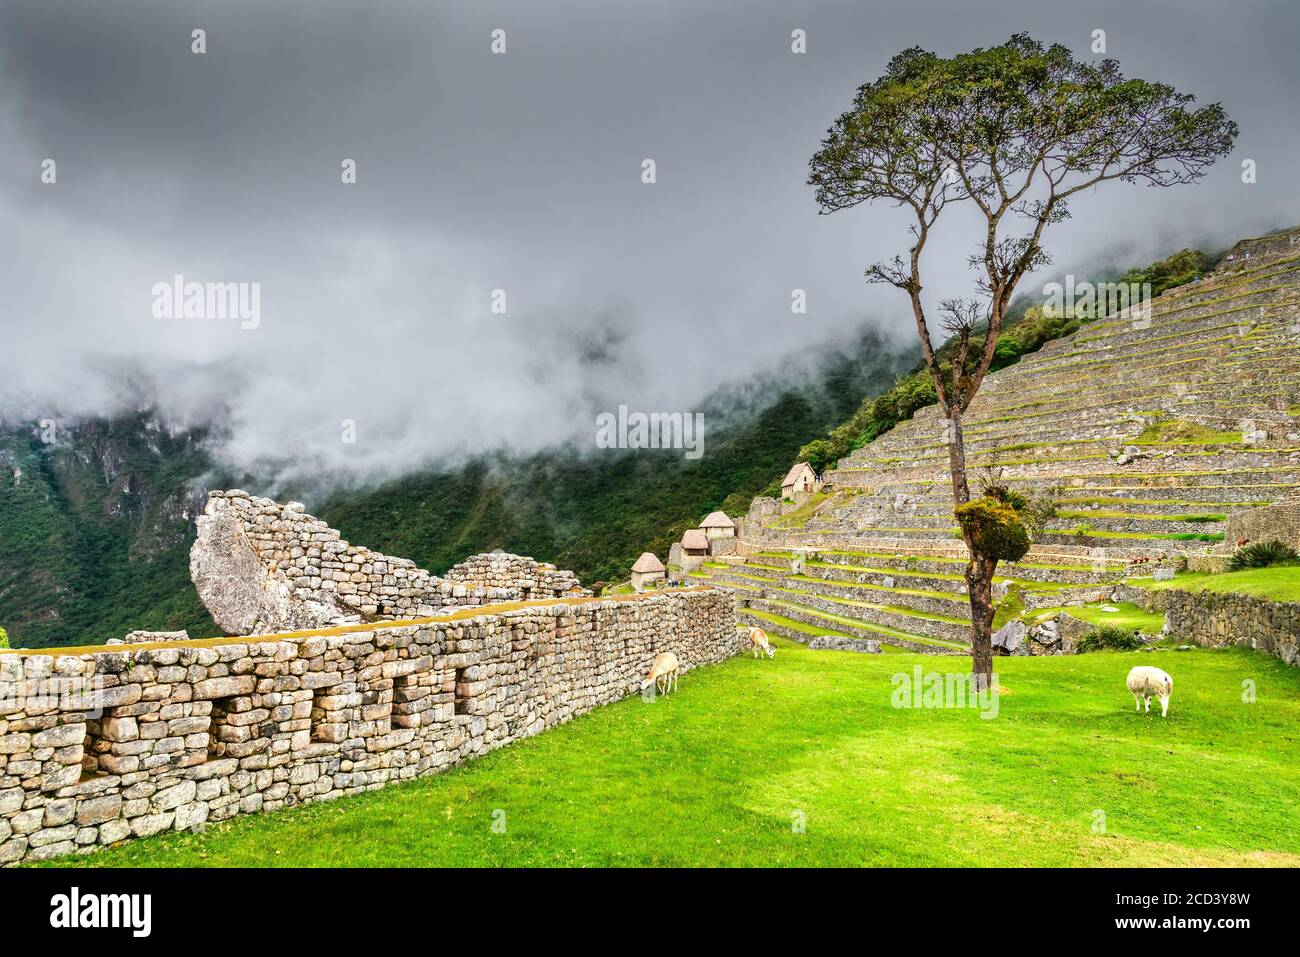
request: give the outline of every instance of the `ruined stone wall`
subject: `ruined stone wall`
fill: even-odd
[[[188,630],[170,631],[157,631],[135,630],[130,632],[122,638],[110,639],[105,643],[109,645],[122,644],[137,644],[166,641],[181,641],[189,639]]]
[[[520,599],[532,599],[586,596],[591,594],[572,571],[558,569],[552,564],[538,562],[532,558],[500,552],[473,556],[448,570],[443,577],[446,581],[465,586],[473,591],[498,589],[516,591]]]
[[[714,558],[737,555],[740,551],[740,540],[731,536],[715,537],[709,539],[709,555]]]
[[[737,537],[747,541],[758,541],[762,539],[765,527],[780,517],[782,513],[781,499],[761,496],[752,499],[748,512],[737,520]]]
[[[246,635],[318,628],[344,623],[426,617],[450,609],[503,601],[586,593],[573,573],[517,556],[478,555],[454,569],[455,578],[438,578],[408,559],[389,556],[343,541],[339,531],[307,513],[301,503],[282,504],[238,490],[210,492],[205,512],[197,521],[197,538],[191,550],[191,576],[199,595],[217,623],[228,635]]]
[[[0,651],[0,863],[43,859],[166,831],[189,829],[242,814],[335,798],[438,771],[633,693],[658,652],[673,651],[685,670],[725,659],[745,649],[728,593],[698,588],[611,599],[579,599],[534,603],[513,610],[469,609],[441,618],[391,625],[371,624],[253,640],[232,638],[49,653]]]

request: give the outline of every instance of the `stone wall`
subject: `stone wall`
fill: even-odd
[[[709,539],[709,555],[713,558],[729,557],[740,554],[740,540],[732,536],[716,536]]]
[[[121,638],[115,639],[108,639],[107,644],[111,645],[122,644],[137,644],[166,641],[181,641],[189,639],[188,630],[170,631],[156,631],[134,630]]]
[[[1280,504],[1253,508],[1229,514],[1225,539],[1226,550],[1231,551],[1237,541],[1244,539],[1257,543],[1277,540],[1300,550],[1300,502],[1288,502]]]
[[[686,670],[730,657],[746,648],[729,593],[709,588],[606,599],[567,599],[462,611],[416,622],[364,624],[297,634],[59,650],[0,652],[0,864],[42,859],[170,830],[186,830],[242,814],[340,797],[449,767],[633,693],[656,653],[672,650]]]
[[[444,610],[495,602],[585,593],[574,574],[515,555],[478,555],[452,570],[457,579],[436,577],[410,560],[388,556],[344,541],[337,529],[306,513],[300,502],[282,504],[238,490],[210,492],[204,514],[197,519],[197,538],[191,550],[191,576],[200,597],[221,629],[234,636],[326,627],[338,624],[431,616]]]
[[[590,596],[591,592],[583,587],[576,574],[571,571],[558,569],[552,564],[538,562],[532,558],[500,552],[473,556],[448,570],[442,578],[446,581],[464,585],[472,591],[502,590],[516,592],[518,598],[525,600],[548,598]]]
[[[779,498],[759,496],[752,500],[747,514],[737,520],[737,537],[749,541],[757,541],[762,539],[765,527],[782,515],[782,504]]]
[[[1289,665],[1300,666],[1300,602],[1276,602],[1236,593],[1191,592],[1174,589],[1151,591],[1123,585],[1117,591],[1125,601],[1132,601],[1151,611],[1164,611],[1167,616],[1167,633],[1173,637],[1204,647],[1248,647],[1280,658]]]

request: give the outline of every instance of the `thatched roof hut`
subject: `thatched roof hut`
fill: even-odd
[[[632,568],[632,572],[644,574],[656,572],[665,573],[665,567],[657,557],[652,553],[644,551]]]
[[[703,529],[696,528],[686,531],[682,538],[682,548],[688,554],[707,554],[709,545],[707,535]]]

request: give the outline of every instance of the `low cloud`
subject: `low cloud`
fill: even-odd
[[[1243,128],[1239,151],[1197,186],[1161,191],[1116,185],[1087,197],[1049,242],[1059,270],[1105,259],[1140,263],[1193,243],[1216,244],[1300,220],[1300,198],[1284,187],[1300,133],[1286,122],[1298,70],[1284,40],[1297,34],[1294,8],[1262,2],[1247,16],[1210,2],[1180,6],[1181,33],[1171,37],[1164,16],[1114,3],[1044,17],[1039,3],[951,4],[942,16],[901,2],[876,9],[830,2],[794,12],[773,2],[607,9],[586,3],[510,3],[450,11],[415,2],[386,5],[381,17],[342,3],[227,3],[185,11],[165,2],[58,5],[17,0],[0,12],[0,221],[0,281],[5,289],[0,417],[85,417],[149,406],[174,426],[211,424],[222,462],[292,480],[325,472],[365,481],[499,447],[523,453],[571,440],[593,444],[596,415],[623,405],[647,411],[691,411],[718,386],[790,371],[807,345],[846,339],[869,315],[900,341],[908,341],[911,320],[896,293],[863,285],[863,267],[906,246],[903,218],[882,209],[819,217],[804,181],[807,160],[858,84],[878,75],[893,52],[917,43],[948,54],[1026,29],[1086,53],[1093,25],[1110,25],[1110,52],[1135,74],[1169,81],[1224,104]],[[255,330],[231,320],[154,318],[151,289],[178,274],[195,281],[259,283],[262,314]],[[963,243],[939,241],[929,253],[934,298],[970,290]],[[1259,183],[1242,185],[1238,165],[1247,156],[1259,163]],[[807,30],[808,53],[790,53],[789,29]],[[488,34],[505,28],[509,53],[493,56]],[[193,27],[207,29],[208,53],[189,52]],[[57,184],[39,182],[43,159],[57,160]],[[791,314],[792,290],[806,290],[808,314]],[[657,183],[641,183],[641,160],[656,159]],[[339,181],[344,159],[357,161],[357,185]],[[504,290],[506,312],[493,312],[494,290]]]

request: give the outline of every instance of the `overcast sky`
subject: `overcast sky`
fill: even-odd
[[[241,465],[290,456],[306,468],[399,470],[499,445],[524,450],[594,432],[594,415],[622,403],[647,411],[686,411],[719,380],[786,368],[791,350],[844,336],[868,318],[907,336],[909,319],[899,292],[863,284],[864,266],[907,245],[902,218],[882,207],[819,217],[806,181],[807,161],[858,85],[879,76],[891,55],[914,44],[948,55],[1027,31],[1087,56],[1095,28],[1128,74],[1167,82],[1226,108],[1241,127],[1237,150],[1198,184],[1163,191],[1112,183],[1083,200],[1046,243],[1059,268],[1081,268],[1101,258],[1142,262],[1184,245],[1233,239],[1300,222],[1296,185],[1299,6],[1289,0],[1050,3],[1043,0],[856,2],[709,1],[235,2],[5,0],[0,9],[0,318],[0,415],[84,416],[152,402],[177,424],[223,416],[232,433],[222,452]],[[246,330],[233,320],[155,318],[153,286],[179,273],[191,281],[260,283],[260,325]],[[938,243],[929,257],[934,297],[970,292],[965,246]],[[808,315],[790,314],[793,288],[807,289]],[[357,421],[357,446],[340,443],[341,420]],[[1241,160],[1257,161],[1258,183],[1241,184]],[[790,52],[792,29],[807,31],[807,53]],[[492,289],[506,290],[506,315],[491,313]],[[339,181],[344,159],[357,161],[356,185]],[[191,53],[193,29],[206,30],[207,53]],[[40,182],[44,159],[56,160],[57,183]],[[641,183],[643,159],[656,161],[657,183]],[[506,54],[492,54],[492,30],[505,30]]]

